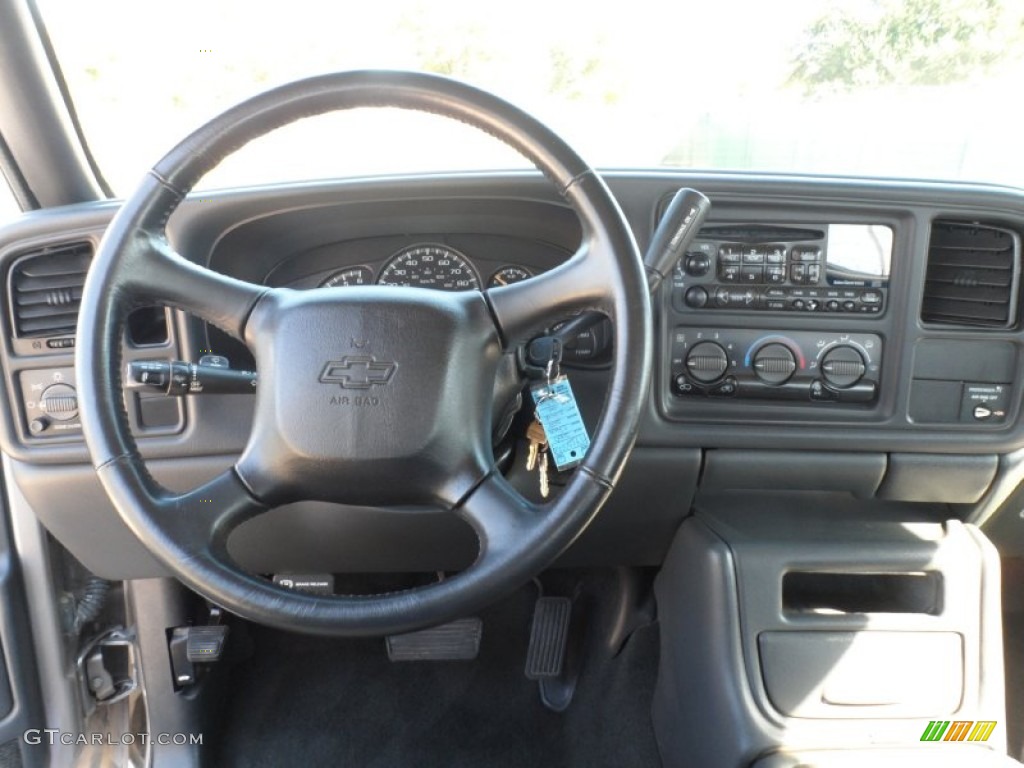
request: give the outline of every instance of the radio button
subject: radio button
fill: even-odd
[[[765,261],[769,264],[784,264],[786,261],[786,252],[784,247],[780,245],[770,245],[765,247]]]
[[[808,264],[806,271],[806,282],[813,284],[820,282],[821,270],[821,266],[818,264]]]
[[[838,311],[840,308],[840,302],[834,299],[832,299],[826,302],[825,307],[827,311]]]
[[[786,309],[786,303],[784,300],[776,299],[770,299],[765,302],[765,307],[767,310],[778,311],[782,311]]]
[[[781,284],[786,282],[786,267],[782,265],[774,265],[770,264],[765,267],[765,278],[764,282],[770,284]]]
[[[791,251],[791,261],[798,262],[816,262],[820,260],[821,256],[821,249],[817,247],[799,246],[794,246]]]
[[[792,282],[797,283],[801,283],[805,282],[806,274],[807,274],[806,265],[802,264],[795,264],[790,267],[790,273]]]
[[[758,265],[756,266],[744,264],[740,269],[740,278],[739,282],[747,284],[763,283],[764,279],[764,271],[762,266]]]
[[[747,247],[742,254],[742,262],[745,264],[763,264],[765,261],[765,252],[763,249],[755,247]]]
[[[881,301],[881,294],[876,291],[864,291],[860,297],[861,301],[866,304],[879,304]]]
[[[856,311],[857,307],[854,301],[846,300],[848,301],[844,301],[842,306],[844,311],[849,312]]]
[[[723,282],[728,282],[732,283],[739,282],[741,266],[723,265],[719,265],[719,271],[718,269],[719,279]]]
[[[722,245],[719,250],[719,261],[723,264],[737,264],[741,263],[741,250],[739,246],[731,245]]]

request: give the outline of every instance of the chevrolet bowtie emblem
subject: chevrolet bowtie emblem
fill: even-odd
[[[322,372],[319,379],[320,383],[337,384],[344,389],[368,389],[374,385],[383,385],[389,382],[397,368],[397,364],[392,362],[378,362],[373,356],[346,356],[339,360],[328,362]]]

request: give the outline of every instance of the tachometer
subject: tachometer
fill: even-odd
[[[319,285],[323,287],[353,286],[371,284],[373,279],[373,272],[368,266],[357,266],[342,270],[331,275]]]
[[[480,278],[466,257],[448,246],[437,244],[423,244],[409,247],[394,255],[385,265],[381,271],[377,283],[383,285],[415,286],[450,291],[477,290],[481,288]]]

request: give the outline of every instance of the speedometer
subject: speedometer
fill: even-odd
[[[448,291],[477,290],[481,288],[480,278],[466,257],[448,246],[437,244],[422,244],[406,248],[393,256],[385,265],[379,275],[378,284],[385,285],[410,286],[430,288]]]

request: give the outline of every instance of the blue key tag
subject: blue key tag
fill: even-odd
[[[534,386],[531,391],[536,407],[536,415],[544,429],[548,443],[548,449],[559,472],[578,465],[583,459],[590,445],[590,439],[568,380],[566,376],[558,376],[550,382]]]

